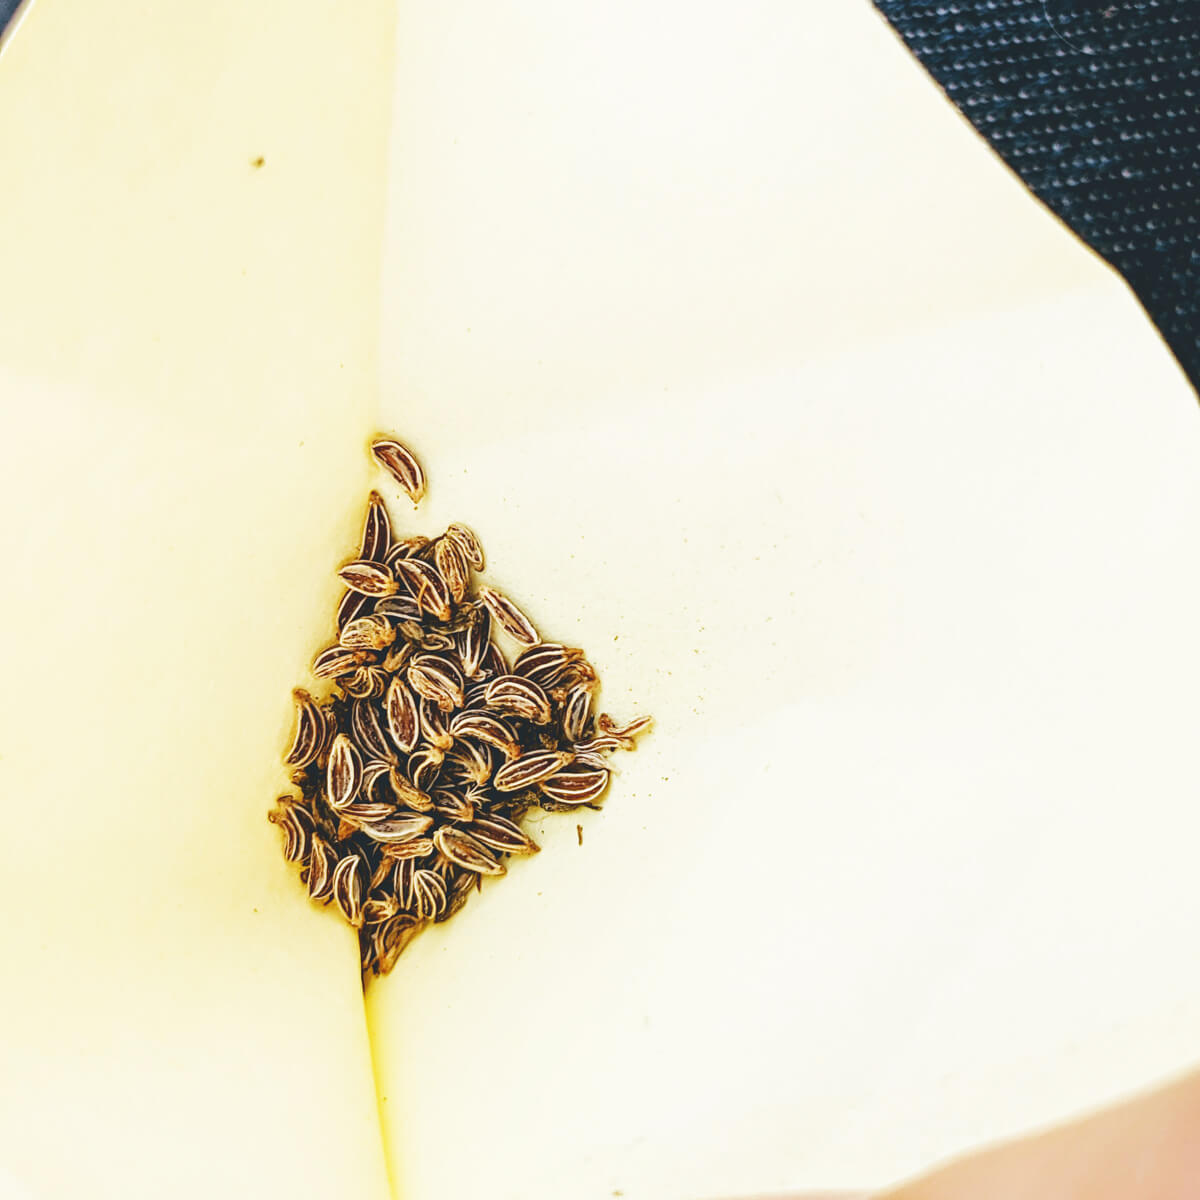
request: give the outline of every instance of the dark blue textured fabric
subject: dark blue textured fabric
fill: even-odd
[[[1030,189],[1128,280],[1198,391],[1200,387],[1200,0],[892,0],[874,2],[948,96]]]
[[[0,0],[0,34],[2,34],[6,26],[14,14],[22,0]]]

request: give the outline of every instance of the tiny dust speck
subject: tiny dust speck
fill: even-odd
[[[251,160],[251,164],[255,169],[259,169],[263,167],[265,163],[265,157],[260,155]]]

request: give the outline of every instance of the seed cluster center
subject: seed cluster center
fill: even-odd
[[[335,906],[359,932],[363,981],[388,971],[420,928],[455,914],[486,875],[504,875],[504,858],[539,849],[519,823],[532,808],[558,812],[598,805],[611,779],[606,757],[616,749],[632,749],[649,717],[622,727],[605,714],[593,715],[598,677],[580,649],[542,640],[531,621],[508,597],[474,579],[485,563],[481,544],[470,528],[456,522],[437,538],[397,538],[382,495],[371,492],[358,556],[338,571],[348,588],[337,611],[338,640],[315,655],[313,673],[332,688],[322,700],[298,687],[295,737],[286,756],[298,794],[280,796],[269,817],[283,832],[285,858],[297,863],[311,899]],[[391,437],[378,437],[371,446],[375,460],[416,503],[425,493],[425,473],[409,449]]]

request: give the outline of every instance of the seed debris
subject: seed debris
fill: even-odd
[[[322,700],[297,687],[295,732],[284,758],[299,794],[281,795],[268,817],[282,832],[284,858],[300,866],[300,877],[313,901],[332,906],[358,931],[364,987],[372,977],[388,973],[419,930],[456,913],[485,877],[503,877],[507,856],[535,854],[540,847],[519,824],[531,810],[566,812],[598,807],[612,780],[607,755],[632,748],[652,724],[648,716],[620,725],[610,715],[593,711],[600,681],[581,649],[543,640],[528,616],[502,592],[474,580],[485,563],[483,547],[472,529],[455,521],[440,537],[396,536],[383,495],[371,491],[356,556],[337,570],[347,588],[335,614],[336,640],[313,658],[312,673],[332,689]],[[426,492],[425,472],[411,451],[394,438],[380,436],[370,444],[373,457],[416,504]],[[498,634],[518,647],[513,661],[493,638]]]

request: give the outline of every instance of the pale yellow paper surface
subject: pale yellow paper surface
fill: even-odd
[[[622,767],[604,813],[544,820],[542,855],[515,865],[452,923],[421,938],[367,999],[394,1175],[406,1200],[711,1197],[804,1187],[880,1187],[957,1151],[1085,1108],[1195,1063],[1200,961],[1189,949],[1200,909],[1194,878],[1200,514],[1200,434],[1194,397],[1124,285],[1032,200],[949,105],[868,5],[617,3],[592,8],[528,3],[407,5],[401,14],[384,298],[384,416],[422,455],[432,486],[415,527],[428,533],[461,518],[479,530],[498,581],[549,635],[589,648],[615,713],[654,712],[658,730]]]
[[[605,813],[542,822],[546,850],[420,941],[367,1000],[389,1157],[402,1197],[706,1197],[780,1187],[881,1186],[944,1155],[1069,1113],[1190,1065],[1200,982],[1187,946],[1199,905],[1191,885],[1195,636],[1199,434],[1193,397],[1125,289],[1028,197],[949,108],[868,6],[749,5],[710,14],[681,4],[406,6],[389,158],[383,154],[392,39],[386,14],[315,3],[190,8],[41,0],[1,59],[0,377],[9,685],[0,708],[0,792],[9,830],[0,854],[11,912],[0,931],[0,1195],[387,1195],[352,936],[302,902],[262,814],[280,780],[272,750],[289,736],[288,702],[338,593],[327,570],[353,537],[367,478],[362,436],[374,421],[380,200],[389,170],[382,423],[412,440],[433,480],[417,528],[465,518],[483,535],[496,579],[552,634],[588,647],[616,712],[654,711],[660,728],[623,766]]]
[[[276,756],[291,734],[290,687],[301,680],[338,594],[330,569],[357,531],[366,480],[364,444],[375,403],[378,277],[392,48],[391,5],[359,4],[352,17],[323,0],[190,5],[46,0],[34,6],[0,58],[0,478],[5,686],[0,704],[0,869],[6,908],[0,932],[0,1195],[26,1197],[383,1197],[388,1194],[352,931],[306,904],[264,814],[284,779]]]

